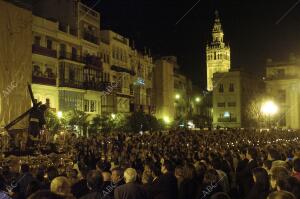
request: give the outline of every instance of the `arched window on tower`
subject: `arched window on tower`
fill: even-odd
[[[214,60],[218,59],[217,58],[217,55],[215,51],[214,53]]]

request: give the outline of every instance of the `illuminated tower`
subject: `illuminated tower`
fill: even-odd
[[[212,42],[211,42],[207,45],[206,49],[207,77],[207,90],[212,92],[213,88],[213,81],[212,83],[213,74],[217,72],[228,72],[230,68],[230,47],[224,43],[223,39],[224,35],[218,12],[217,10],[215,13],[215,18],[214,25],[212,31]]]

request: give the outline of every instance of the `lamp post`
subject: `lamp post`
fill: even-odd
[[[261,107],[261,112],[265,115],[267,116],[268,120],[268,126],[271,127],[271,117],[275,115],[278,111],[278,106],[272,101],[267,101],[263,103]]]

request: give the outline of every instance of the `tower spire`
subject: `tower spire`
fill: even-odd
[[[214,22],[212,30],[212,41],[208,44],[206,48],[207,60],[207,90],[209,91],[213,90],[214,85],[213,84],[212,77],[213,79],[213,74],[217,72],[225,72],[229,71],[230,67],[230,47],[225,45],[224,40],[223,42],[224,34],[222,27],[221,21],[220,18],[219,13],[216,9],[215,14]]]

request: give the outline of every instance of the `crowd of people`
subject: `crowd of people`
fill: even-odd
[[[25,198],[34,199],[62,198],[71,199],[77,198],[84,199],[300,199],[300,132],[275,130],[268,131],[246,130],[217,130],[200,132],[182,131],[131,134],[115,133],[104,135],[91,136],[87,138],[73,135],[64,136],[63,139],[56,138],[56,143],[52,143],[50,148],[51,154],[45,155],[40,154],[41,158],[33,157],[22,158],[8,154],[2,155],[0,159],[1,164],[0,175],[0,199],[12,198],[21,199]]]

